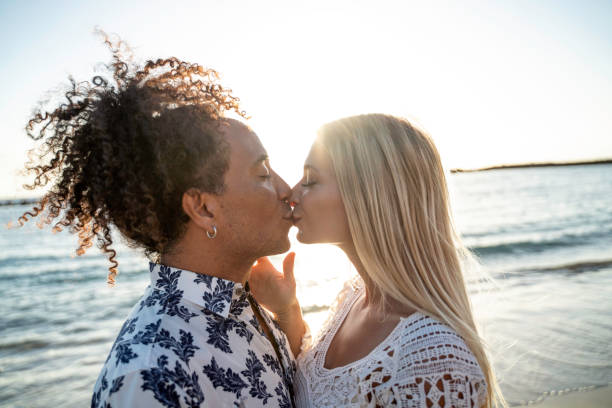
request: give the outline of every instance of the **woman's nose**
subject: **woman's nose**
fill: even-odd
[[[289,201],[292,207],[294,207],[298,204],[299,204],[301,196],[301,186],[299,182],[291,189],[291,195],[290,193]]]

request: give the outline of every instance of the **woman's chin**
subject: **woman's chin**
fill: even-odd
[[[300,228],[296,236],[296,239],[301,243],[305,244],[309,244],[313,242],[310,242],[307,238],[307,234],[306,236]]]
[[[309,235],[302,234],[298,232],[297,236],[296,237],[297,241],[303,244],[319,244],[328,243],[323,241],[319,241],[308,236]]]

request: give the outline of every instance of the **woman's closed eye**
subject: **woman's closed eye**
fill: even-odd
[[[306,170],[303,177],[303,182],[300,184],[304,187],[312,186],[312,185],[316,184],[316,182],[312,176],[310,171],[308,170]]]

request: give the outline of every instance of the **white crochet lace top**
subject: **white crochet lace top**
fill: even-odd
[[[474,356],[459,335],[449,327],[432,318],[418,312],[402,319],[389,335],[365,357],[344,366],[328,369],[324,367],[325,356],[332,340],[352,306],[365,290],[363,283],[359,278],[347,282],[332,306],[327,320],[314,341],[303,341],[302,350],[297,360],[298,370],[295,382],[297,407],[416,407],[420,408],[439,407],[480,407],[485,403],[486,389],[485,378]]]

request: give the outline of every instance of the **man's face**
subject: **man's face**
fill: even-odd
[[[221,205],[219,229],[219,235],[223,234],[228,241],[228,249],[237,256],[254,258],[286,252],[290,247],[288,232],[292,224],[292,214],[288,199],[291,188],[271,169],[266,151],[255,133],[245,125],[235,120],[228,120],[223,129],[224,135],[230,146],[230,157],[229,168],[225,175],[225,189],[219,199]]]

